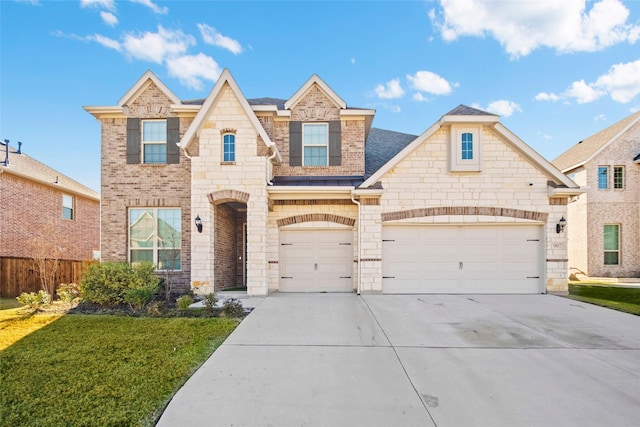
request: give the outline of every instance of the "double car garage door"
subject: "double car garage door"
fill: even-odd
[[[384,226],[382,246],[382,288],[384,293],[539,293],[543,291],[542,280],[541,243],[541,226],[529,225],[447,226],[418,225],[414,226]],[[352,243],[354,233],[350,230],[310,230],[280,231],[280,292],[352,292],[354,284],[353,275],[355,253]]]

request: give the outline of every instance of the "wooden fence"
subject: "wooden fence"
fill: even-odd
[[[28,258],[22,258],[0,257],[0,297],[15,297],[24,292],[36,292],[42,289],[37,267],[35,260]],[[79,283],[89,264],[97,261],[84,261],[60,260],[55,282],[56,286],[62,283]]]

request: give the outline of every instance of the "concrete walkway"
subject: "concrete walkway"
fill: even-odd
[[[640,318],[551,295],[479,295],[465,296],[421,295],[275,294],[264,299],[174,397],[157,426],[534,426],[637,426],[640,419]]]

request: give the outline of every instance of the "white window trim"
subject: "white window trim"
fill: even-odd
[[[179,207],[164,207],[160,208],[154,207],[140,207],[136,206],[127,208],[127,248],[128,246],[127,256],[128,262],[132,264],[131,257],[131,253],[132,249],[131,244],[131,228],[130,217],[131,219],[130,211],[135,209],[140,210],[152,210],[154,219],[153,226],[153,246],[150,248],[138,248],[138,250],[152,250],[152,261],[156,271],[163,272],[167,270],[157,268],[158,264],[158,252],[161,248],[158,244],[158,227],[157,214],[158,210],[167,210],[171,209],[180,211],[180,218],[182,222],[182,209]],[[180,269],[170,270],[171,272],[181,272],[183,265],[183,256],[184,254],[182,249],[183,237],[183,233],[181,230],[180,235]]]
[[[309,122],[307,123],[302,123],[302,166],[313,167],[325,167],[329,165],[329,122]],[[311,126],[318,125],[324,125],[326,132],[326,140],[325,144],[305,144],[305,133],[304,128],[309,125]],[[326,154],[325,165],[311,165],[307,166],[305,163],[305,147],[326,147]]]
[[[478,126],[459,124],[461,125],[452,125],[450,131],[450,140],[449,144],[450,150],[450,172],[480,172],[482,168],[482,126]],[[462,135],[469,132],[472,136],[473,152],[473,159],[462,159]]]
[[[166,156],[166,149],[165,152],[165,158],[164,162],[160,163],[149,163],[145,161],[145,145],[160,145],[162,144],[166,146],[167,144],[166,130],[165,133],[165,139],[161,141],[145,141],[144,136],[144,127],[145,123],[154,122],[165,122],[165,131],[167,124],[166,125],[167,119],[142,119],[140,127],[140,137],[141,147],[140,153],[141,157],[141,164],[152,164],[150,165],[159,164],[166,164],[167,161]]]
[[[73,195],[67,194],[63,194],[62,197],[62,218],[65,220],[70,220],[72,221],[76,219],[75,204],[75,198]],[[71,210],[71,218],[65,218],[64,215],[64,209],[66,208],[70,208]],[[65,205],[65,197],[69,197],[71,200],[71,206],[69,207]]]
[[[626,186],[626,174],[625,167],[622,165],[615,165],[614,167],[613,165],[612,184],[612,189],[615,190],[624,190]],[[622,186],[618,188],[617,186],[616,188],[616,181],[615,177],[616,173],[616,169],[620,169],[622,172]]]
[[[617,246],[617,250],[607,250],[604,248],[604,226],[603,228],[603,266],[620,266],[621,264],[621,225],[618,223],[608,223],[603,225],[606,226],[617,226],[618,236]],[[604,261],[604,253],[617,253],[618,255],[617,264],[606,264]]]

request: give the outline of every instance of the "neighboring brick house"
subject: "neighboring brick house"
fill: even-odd
[[[587,190],[585,194],[570,203],[568,209],[569,266],[572,272],[595,277],[640,277],[640,112],[636,112],[601,131],[579,142],[553,161],[554,165]]]
[[[0,257],[17,258],[37,258],[47,256],[68,260],[92,260],[99,250],[100,242],[100,195],[96,192],[49,167],[15,148],[3,142],[0,146]]]
[[[206,100],[180,101],[151,71],[144,74],[115,106],[84,108],[102,122],[102,260],[147,260],[179,270],[181,284],[200,293],[245,286],[251,296],[273,292],[345,291],[397,293],[543,293],[549,290],[567,290],[567,254],[565,233],[556,233],[557,222],[567,215],[567,200],[583,190],[501,124],[498,116],[461,105],[448,113],[419,136],[372,128],[375,110],[350,107],[316,74],[288,99],[246,99],[228,70],[224,70]]]

